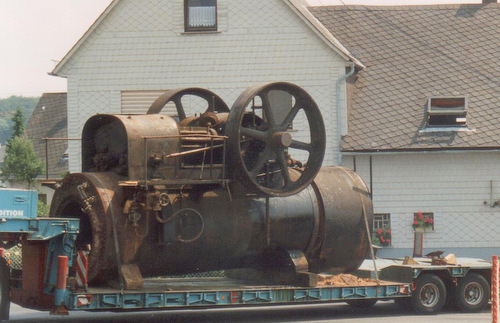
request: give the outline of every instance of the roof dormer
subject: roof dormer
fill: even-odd
[[[432,97],[428,99],[427,108],[427,127],[467,127],[467,118],[468,103],[466,97]]]

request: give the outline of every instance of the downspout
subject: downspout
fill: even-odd
[[[343,75],[339,78],[338,79],[336,83],[336,98],[337,120],[337,140],[338,154],[339,166],[342,160],[341,145],[341,115],[340,98],[341,84],[349,77],[354,74],[355,70],[355,66],[354,62],[350,61],[349,62],[349,66],[350,70],[347,74]],[[347,92],[346,94],[346,102],[347,100]]]

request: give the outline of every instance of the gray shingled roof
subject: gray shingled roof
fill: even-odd
[[[500,147],[500,62],[500,4],[479,5],[447,5],[387,7],[345,6],[313,7],[309,9],[349,51],[358,57],[367,67],[358,73],[353,89],[349,120],[349,132],[342,142],[343,151],[360,151],[414,149],[455,149],[496,148]],[[468,127],[473,131],[424,133],[418,131],[425,126],[425,106],[429,96],[449,96],[464,95],[469,96]]]
[[[28,137],[33,141],[34,150],[42,160],[46,161],[45,142],[42,138],[67,138],[67,93],[44,93],[40,99],[26,127],[25,132]],[[48,152],[49,178],[58,178],[63,173],[68,172],[68,160],[61,158],[68,148],[67,141],[64,140],[60,141],[50,141],[48,145]]]

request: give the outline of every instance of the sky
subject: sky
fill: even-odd
[[[83,35],[109,4],[112,0],[0,0],[0,98],[10,97],[11,95],[38,96],[45,92],[66,92],[66,79],[47,75]],[[384,5],[424,4],[439,3],[477,3],[481,0],[308,0],[311,5],[325,5],[332,4],[336,5],[349,4]]]
[[[0,0],[0,98],[8,97],[12,95],[39,96],[44,92],[66,92],[66,79],[47,75],[72,47],[111,2],[110,0]]]

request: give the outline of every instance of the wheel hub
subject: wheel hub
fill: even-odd
[[[481,302],[482,300],[482,296],[483,292],[482,288],[479,284],[475,283],[470,283],[465,287],[464,292],[464,300],[470,305],[475,305]]]
[[[285,148],[290,147],[290,146],[292,143],[292,137],[290,133],[286,132],[277,132],[272,135],[272,140],[275,146],[279,147],[283,147]]]
[[[421,292],[420,295],[421,303],[426,307],[431,307],[435,306],[439,299],[439,292],[437,289],[437,287],[431,284],[428,284],[423,287]]]

